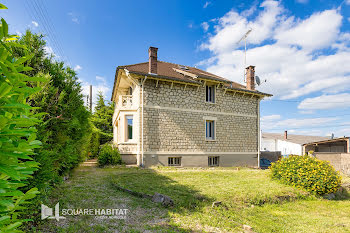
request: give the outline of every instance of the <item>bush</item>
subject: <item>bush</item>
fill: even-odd
[[[22,73],[33,69],[24,64],[32,55],[26,48],[19,45],[17,41],[17,37],[8,34],[8,25],[4,19],[1,19],[0,26],[0,130],[0,214],[0,232],[20,232],[17,227],[29,219],[23,219],[21,215],[28,207],[28,203],[39,193],[37,188],[28,189],[28,180],[38,168],[39,164],[33,160],[34,150],[41,147],[41,142],[37,138],[37,129],[34,127],[40,122],[38,118],[40,116],[33,113],[33,108],[25,101],[32,95],[40,91],[42,89],[33,87],[34,83],[42,81],[43,77],[37,76],[32,78]],[[15,58],[11,47],[20,47],[27,52],[26,56]],[[0,4],[0,9],[7,9],[4,5]]]
[[[319,160],[313,157],[307,155],[301,156],[297,156],[293,155],[286,158],[283,158],[275,163],[272,163],[270,168],[272,173],[272,177],[280,180],[284,183],[292,185],[296,187],[302,188],[314,194],[322,195],[336,192],[340,186],[341,182],[341,177],[329,163],[329,162]]]
[[[92,133],[89,144],[89,158],[96,158],[98,155],[99,150],[100,146],[100,135],[101,133],[99,129],[97,129],[91,122],[92,132]]]
[[[113,165],[122,164],[122,162],[120,154],[118,149],[113,147],[111,144],[107,143],[100,147],[100,151],[98,157],[98,162],[99,166],[109,165]]]

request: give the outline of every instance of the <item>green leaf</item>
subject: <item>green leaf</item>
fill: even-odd
[[[0,98],[6,95],[12,88],[12,86],[5,82],[3,82],[0,86]]]
[[[8,9],[6,6],[0,3],[0,9]]]
[[[6,165],[5,166],[1,164],[0,165],[0,172],[1,172],[7,175],[8,176],[13,178],[17,180],[20,180],[21,177],[19,173],[14,169],[13,168]]]
[[[8,25],[6,21],[2,18],[1,20],[2,24],[3,33],[4,37],[7,37],[8,33]]]

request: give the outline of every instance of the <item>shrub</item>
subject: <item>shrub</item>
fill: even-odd
[[[98,155],[99,150],[100,146],[100,130],[98,129],[91,123],[92,130],[92,134],[89,145],[89,158],[96,158]]]
[[[106,143],[100,147],[100,151],[98,157],[98,162],[99,166],[109,165],[113,165],[122,164],[122,162],[120,154],[118,149],[113,147],[112,144]]]
[[[29,219],[22,219],[20,215],[28,208],[27,204],[39,193],[37,188],[28,189],[28,180],[38,168],[39,164],[33,160],[34,149],[40,148],[41,142],[37,139],[37,133],[36,124],[40,122],[37,115],[33,114],[33,108],[25,101],[33,94],[40,91],[40,88],[33,87],[33,84],[41,81],[43,77],[29,77],[22,72],[33,70],[24,63],[33,56],[28,52],[26,56],[15,58],[11,47],[21,47],[27,52],[26,48],[19,45],[17,41],[17,37],[8,34],[8,25],[4,19],[1,19],[0,26],[0,191],[1,195],[0,204],[0,232],[20,232],[17,227]],[[7,9],[4,5],[0,4],[0,9]]]
[[[341,177],[329,163],[329,162],[319,160],[313,157],[307,155],[301,156],[297,156],[293,155],[286,158],[283,158],[275,163],[272,163],[270,168],[272,173],[272,177],[280,180],[284,183],[292,185],[296,187],[302,188],[314,194],[322,195],[336,192],[339,187],[341,183]]]

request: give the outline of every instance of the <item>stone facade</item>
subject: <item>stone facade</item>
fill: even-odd
[[[145,166],[160,165],[168,165],[167,157],[182,157],[182,166],[208,166],[208,156],[220,156],[220,166],[240,166],[244,165],[253,166],[257,166],[258,138],[258,113],[259,109],[258,104],[259,100],[256,96],[246,95],[242,93],[226,92],[220,87],[215,88],[215,103],[207,103],[205,97],[205,87],[190,86],[162,81],[157,84],[155,80],[147,80],[144,85],[144,109],[143,113],[144,119],[144,130],[143,139],[144,161]],[[205,133],[205,123],[206,119],[215,121],[215,140],[206,140]]]

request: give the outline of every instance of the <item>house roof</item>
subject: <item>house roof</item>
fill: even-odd
[[[205,71],[194,67],[187,66],[166,62],[157,60],[157,74],[152,74],[148,73],[149,69],[149,62],[145,62],[136,64],[121,66],[117,66],[117,74],[119,69],[127,69],[131,73],[150,76],[160,78],[173,80],[191,83],[200,84],[202,83],[197,79],[205,79],[217,81],[223,83],[224,87],[230,89],[259,94],[267,96],[272,96],[269,94],[263,93],[256,90],[248,90],[244,85],[231,81],[227,79]],[[194,78],[193,76],[198,77]],[[114,87],[113,90],[114,93]],[[112,96],[113,99],[113,93]]]
[[[303,144],[305,145],[309,145],[318,144],[329,143],[343,141],[349,140],[349,137],[345,137],[345,136],[341,138],[335,138],[331,139],[329,138],[322,140],[316,141],[305,143]]]
[[[331,139],[329,137],[315,136],[302,135],[288,134],[287,139],[284,139],[284,134],[274,133],[269,133],[263,132],[262,134],[262,138],[271,139],[275,139],[289,142],[302,145],[305,144],[317,141],[322,141]]]

